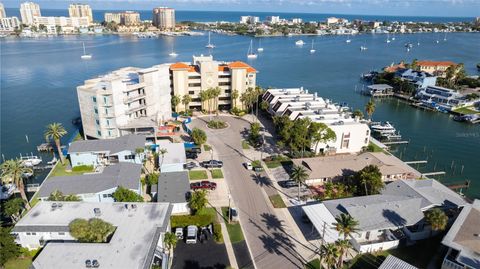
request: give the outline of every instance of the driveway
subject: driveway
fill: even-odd
[[[198,242],[195,244],[187,244],[182,240],[178,242],[174,250],[174,257],[171,269],[223,269],[229,267],[229,262],[227,252],[224,244],[218,244],[214,242],[213,238],[209,238],[211,239],[203,243]]]
[[[232,117],[219,117],[229,123],[229,127],[222,130],[214,130],[207,128],[205,121],[209,118],[201,119],[196,119],[191,123],[191,127],[198,127],[206,131],[208,138],[207,143],[214,147],[216,156],[224,162],[224,175],[235,203],[239,210],[240,221],[256,268],[262,269],[267,268],[303,268],[304,261],[296,250],[296,238],[292,236],[293,232],[276,214],[262,189],[262,185],[252,172],[245,169],[241,163],[252,160],[247,159],[243,152],[241,144],[242,138],[242,131],[249,128],[249,123],[243,120]]]

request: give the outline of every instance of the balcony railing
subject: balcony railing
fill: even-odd
[[[141,104],[141,105],[134,107],[129,108],[126,112],[126,114],[130,114],[132,113],[146,108],[146,104]]]
[[[146,96],[144,92],[143,94],[141,94],[133,96],[124,97],[124,100],[123,98],[124,103],[128,103],[134,101],[145,97]]]

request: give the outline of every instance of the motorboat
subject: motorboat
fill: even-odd
[[[300,46],[302,46],[306,43],[302,40],[299,40],[295,42],[295,45]]]
[[[369,126],[373,133],[374,132],[382,134],[395,134],[396,132],[396,130],[393,125],[391,125],[388,121],[386,122],[379,122],[373,123]]]
[[[27,167],[32,167],[38,165],[42,162],[42,159],[40,157],[32,155],[30,156],[26,155],[28,156],[21,156],[20,159],[23,162],[21,163]]]

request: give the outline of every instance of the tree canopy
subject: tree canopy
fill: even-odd
[[[116,202],[143,202],[143,197],[131,190],[125,188],[121,186],[119,186],[113,194],[112,196]]]
[[[20,212],[23,209],[24,203],[23,199],[19,198],[12,198],[14,199],[9,199],[4,205],[4,210],[3,212],[5,216],[9,217],[15,222],[18,220]]]
[[[0,267],[2,267],[8,260],[13,259],[21,255],[21,249],[19,245],[16,244],[14,236],[10,233],[10,228],[0,227]]]
[[[113,225],[98,218],[92,218],[88,220],[84,219],[76,219],[72,221],[69,225],[70,233],[74,238],[81,242],[92,243],[102,243],[107,242],[108,237],[115,231],[115,227]]]
[[[208,202],[207,197],[207,192],[204,190],[199,190],[193,192],[189,201],[189,206],[192,211],[192,213],[196,214],[199,210],[200,211],[205,208]]]
[[[382,179],[382,175],[377,165],[368,165],[359,171],[355,174],[354,179],[356,187],[357,195],[370,195],[379,194],[382,189],[383,189],[385,185]]]
[[[193,128],[192,132],[191,133],[191,137],[196,145],[201,145],[205,143],[207,139],[207,135],[206,135],[205,131],[202,130],[198,128]]]
[[[81,198],[77,196],[72,194],[70,195],[64,195],[61,191],[57,190],[54,190],[50,195],[48,199],[50,201],[81,201]]]
[[[431,225],[432,231],[440,231],[445,230],[446,227],[448,223],[448,217],[442,210],[438,208],[433,208],[435,209],[430,210],[425,213],[425,216],[427,223]]]

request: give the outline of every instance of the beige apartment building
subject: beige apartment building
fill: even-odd
[[[93,23],[93,18],[92,11],[91,7],[87,4],[70,4],[68,11],[69,11],[69,17],[73,18],[74,17],[86,17],[88,18],[88,22],[89,24]]]
[[[256,84],[256,70],[248,64],[239,61],[233,62],[223,62],[215,61],[212,56],[202,56],[193,56],[193,61],[189,63],[178,62],[170,66],[172,94],[181,97],[187,94],[193,98],[189,105],[190,109],[200,110],[203,107],[200,99],[200,92],[212,88],[219,87],[221,92],[218,98],[218,104],[220,109],[226,108],[230,108],[232,104],[231,92],[237,89],[239,97],[248,87],[255,88]],[[237,106],[242,106],[238,96],[236,102]]]
[[[34,24],[34,19],[35,17],[39,17],[41,16],[40,7],[39,5],[33,2],[25,2],[20,5],[20,9],[21,19],[23,24],[30,25]]]
[[[104,20],[107,22],[114,22],[121,25],[131,26],[132,25],[137,25],[141,23],[140,16],[141,15],[137,12],[131,11],[124,11],[126,12],[112,13],[105,13],[104,16]]]
[[[174,30],[175,28],[175,11],[173,8],[163,7],[153,8],[153,25],[162,30]]]

